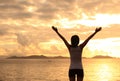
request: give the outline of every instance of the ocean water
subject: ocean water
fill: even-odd
[[[69,81],[68,75],[69,63],[69,59],[1,59],[0,62],[0,81]],[[120,59],[83,59],[83,63],[85,76],[84,77],[84,81],[120,81]]]

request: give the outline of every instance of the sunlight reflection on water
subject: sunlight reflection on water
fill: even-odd
[[[117,61],[118,60],[113,59],[115,60],[111,59],[95,59],[92,61],[93,60],[90,61],[89,59],[89,63],[93,63],[91,64],[86,63],[89,65],[84,64],[85,70],[86,71],[85,74],[86,72],[85,81],[120,81],[120,70],[119,65]],[[90,76],[91,74],[91,78]],[[90,68],[87,68],[88,67]]]
[[[26,60],[22,59],[19,59],[15,60],[0,60],[0,81],[69,81],[68,77],[69,61],[68,59],[28,59]],[[84,81],[120,81],[120,67],[119,69],[120,63],[119,65],[120,61],[119,59],[83,59],[84,73],[85,71]]]
[[[97,81],[108,81],[112,79],[112,72],[113,68],[112,70],[108,64],[101,64],[101,66],[98,66],[98,70],[96,71],[96,75],[100,76],[99,77],[99,80]]]

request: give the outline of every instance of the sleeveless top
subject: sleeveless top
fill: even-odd
[[[83,69],[82,62],[82,58],[81,60],[82,56],[82,48],[78,46],[79,47],[70,47],[69,51],[70,57],[70,68],[68,69]]]

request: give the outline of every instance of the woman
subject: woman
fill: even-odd
[[[67,47],[69,51],[70,56],[70,60],[69,75],[69,80],[71,81],[75,81],[76,76],[75,78],[76,75],[77,77],[77,81],[83,81],[84,74],[83,70],[82,61],[82,53],[83,49],[91,38],[98,32],[103,28],[100,27],[95,29],[95,32],[88,37],[84,42],[79,45],[79,41],[80,41],[78,36],[77,35],[73,35],[71,38],[71,44],[69,44],[65,38],[59,33],[57,28],[53,26],[52,27],[52,28],[64,42]]]

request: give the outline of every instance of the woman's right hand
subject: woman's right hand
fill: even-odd
[[[96,32],[97,32],[101,31],[102,27],[98,27],[100,28],[96,28],[95,31]]]

